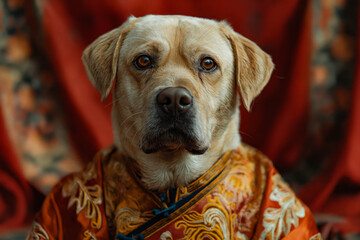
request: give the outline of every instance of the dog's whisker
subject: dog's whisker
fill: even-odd
[[[145,124],[141,126],[139,130],[136,133],[133,138],[133,141],[136,145],[135,139],[137,136],[137,135],[142,133],[143,132],[144,132],[145,125],[146,126],[150,125],[148,123],[148,119]],[[138,138],[137,144],[138,144],[141,149],[143,146],[143,138]]]
[[[123,97],[118,97],[120,98],[113,99],[110,103],[106,104],[104,108],[106,108],[123,99]],[[140,94],[138,96],[139,99],[142,99],[144,94],[146,94],[146,92],[140,92]]]
[[[121,100],[123,98],[118,98],[116,99],[115,99],[109,103],[105,105],[104,109],[105,108],[106,108]]]
[[[135,144],[140,146],[141,148],[142,146],[142,142],[141,138],[138,138],[137,142],[136,140],[138,135],[142,132],[143,132],[143,128],[140,128],[134,135],[132,139],[132,142]]]
[[[125,136],[127,136],[127,135],[132,128],[136,123],[136,121],[134,121],[128,128],[126,132],[125,131]]]
[[[125,123],[125,122],[131,120],[131,118],[132,118],[144,112],[142,111],[138,112],[137,112],[129,116],[124,120],[123,120],[119,126],[119,130]]]
[[[253,139],[253,136],[245,132],[240,130],[240,132],[239,130],[240,135],[244,135],[252,139]]]

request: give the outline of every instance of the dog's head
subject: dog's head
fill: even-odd
[[[113,122],[115,142],[123,153],[133,158],[146,168],[154,164],[161,168],[172,168],[172,172],[176,172],[176,166],[180,164],[184,168],[197,168],[195,175],[204,171],[227,149],[235,147],[239,144],[238,123],[239,119],[237,89],[239,89],[243,105],[249,109],[254,98],[258,95],[269,80],[273,68],[272,59],[255,44],[232,30],[225,22],[182,16],[158,16],[151,15],[140,18],[130,17],[127,22],[118,28],[101,36],[85,50],[82,58],[90,81],[100,93],[103,100],[107,97],[116,78],[113,96]]]

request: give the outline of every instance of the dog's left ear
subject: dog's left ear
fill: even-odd
[[[122,42],[126,35],[131,29],[134,24],[136,17],[130,17],[126,22],[119,27],[109,32],[102,35],[98,38],[85,49],[82,56],[82,60],[85,67],[86,72],[90,81],[94,87],[98,90],[101,95],[101,100],[104,101],[109,94],[113,84],[115,77],[116,79],[118,61],[119,53]]]
[[[239,88],[243,104],[248,111],[250,110],[252,102],[256,96],[258,96],[269,80],[274,67],[271,57],[262,50],[253,42],[249,40],[237,33],[225,22],[221,22],[222,28],[224,31],[225,35],[229,40],[232,47],[235,60],[235,71],[237,84]]]

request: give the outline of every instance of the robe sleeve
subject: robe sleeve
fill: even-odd
[[[321,235],[319,233],[314,219],[308,207],[299,200],[289,186],[282,178],[271,164],[268,174],[266,188],[261,206],[258,223],[254,233],[254,239],[266,239],[273,240],[277,239],[294,240],[300,240],[309,239],[314,240],[321,239]]]
[[[46,240],[63,239],[61,232],[62,227],[60,219],[61,217],[59,212],[59,208],[54,198],[53,192],[51,192],[45,200],[42,206],[41,210],[36,216],[31,229],[27,237],[27,240]]]
[[[95,161],[89,163],[87,169],[82,172],[69,175],[63,178],[52,190],[45,200],[40,211],[36,215],[32,228],[27,238],[30,240],[50,240],[54,239],[58,240],[77,239],[107,239],[108,235],[106,219],[104,211],[101,177],[101,159],[98,157]]]

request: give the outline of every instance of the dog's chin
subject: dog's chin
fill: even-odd
[[[207,151],[208,147],[201,143],[194,137],[181,131],[176,130],[172,129],[174,130],[169,130],[164,132],[160,134],[147,134],[143,139],[141,148],[144,153],[149,154],[160,152],[172,153],[187,152],[194,155],[202,155]]]

